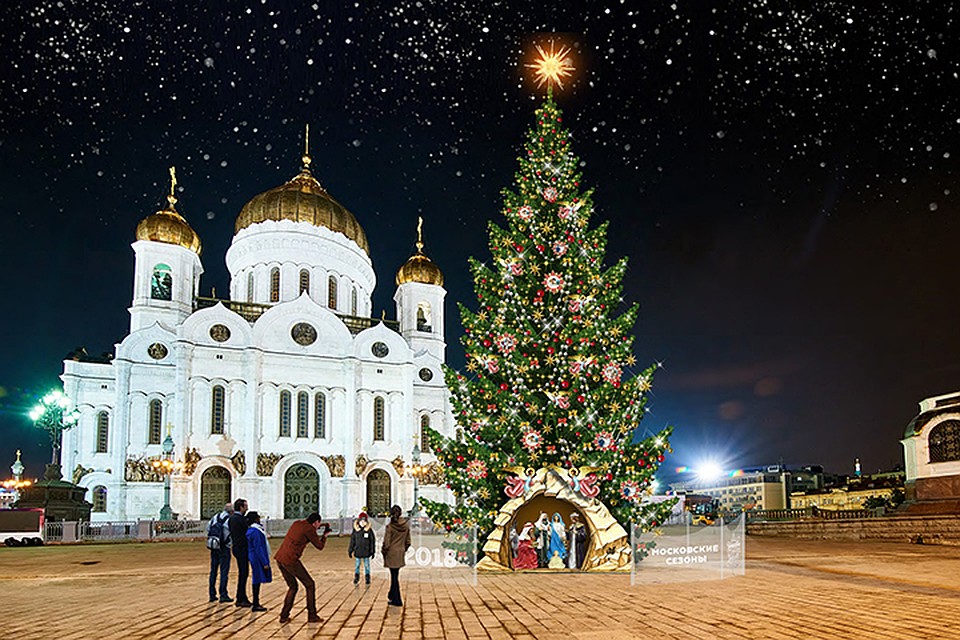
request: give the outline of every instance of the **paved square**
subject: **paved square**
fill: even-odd
[[[634,638],[708,639],[723,638],[960,638],[960,547],[808,541],[747,537],[747,575],[722,581],[630,586],[628,575],[553,574],[481,575],[477,587],[456,584],[404,582],[404,609],[389,608],[386,602],[387,576],[379,572],[370,587],[352,585],[352,562],[346,555],[347,538],[333,538],[323,553],[307,548],[305,562],[318,584],[318,604],[323,624],[307,624],[301,589],[292,622],[282,627],[277,621],[284,590],[282,581],[265,586],[263,601],[270,611],[258,615],[232,605],[207,604],[207,552],[202,542],[0,548],[0,582],[3,594],[3,639],[130,640],[137,638],[559,638],[619,640]]]

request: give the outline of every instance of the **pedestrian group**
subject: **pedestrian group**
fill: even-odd
[[[207,547],[210,552],[209,602],[234,603],[236,607],[249,608],[255,612],[268,611],[260,602],[261,585],[272,582],[269,543],[258,512],[248,510],[247,501],[241,498],[226,504],[221,512],[211,518],[207,526]],[[319,513],[312,513],[292,524],[273,558],[287,586],[287,591],[279,617],[280,624],[288,623],[300,583],[305,588],[308,622],[317,623],[322,621],[317,612],[315,583],[300,559],[308,544],[322,551],[331,529],[329,524],[322,523]],[[395,505],[390,510],[390,521],[386,529],[380,550],[384,560],[384,566],[390,570],[391,582],[388,598],[389,605],[402,606],[398,572],[404,565],[405,553],[411,544],[410,527],[399,506]],[[354,523],[347,554],[355,559],[354,584],[359,584],[361,565],[367,586],[371,583],[370,560],[376,550],[376,537],[366,513],[361,511]],[[231,556],[235,559],[237,567],[237,585],[235,598],[231,598],[227,588]],[[249,577],[253,601],[247,597],[246,584]]]

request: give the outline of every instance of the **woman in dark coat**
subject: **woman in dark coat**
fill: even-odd
[[[384,566],[390,570],[391,580],[390,590],[388,594],[389,605],[402,606],[402,602],[399,584],[399,569],[405,565],[405,553],[411,545],[411,540],[409,524],[407,520],[401,518],[402,510],[397,504],[390,508],[390,520],[385,531],[381,550],[384,558]]]
[[[261,584],[272,582],[272,573],[270,563],[270,554],[269,545],[263,528],[260,522],[260,515],[255,511],[251,511],[246,514],[249,524],[246,535],[253,593],[252,611],[260,612],[268,610],[261,605],[259,598]]]

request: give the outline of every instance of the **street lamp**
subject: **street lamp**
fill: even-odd
[[[173,520],[173,513],[170,504],[171,482],[171,476],[175,468],[173,456],[174,450],[174,443],[170,433],[171,429],[171,425],[167,425],[167,434],[162,444],[163,457],[153,461],[152,464],[156,472],[164,477],[164,505],[161,509],[160,514],[160,521],[166,521]]]
[[[412,455],[412,464],[410,468],[410,472],[414,482],[414,495],[413,506],[410,513],[412,519],[419,517],[419,480],[424,475],[425,467],[421,465],[421,451],[419,447],[419,439],[415,437]]]
[[[74,408],[71,400],[58,389],[45,395],[31,411],[29,416],[36,426],[47,431],[51,439],[52,451],[51,464],[59,466],[60,462],[60,451],[63,432],[75,426],[79,419],[81,413]]]

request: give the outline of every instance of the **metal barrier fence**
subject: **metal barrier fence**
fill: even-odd
[[[768,521],[815,520],[852,520],[883,517],[886,515],[886,510],[883,506],[872,509],[838,510],[824,509],[814,506],[797,509],[776,509],[744,511],[747,522]]]
[[[52,522],[48,521],[44,523],[44,533],[43,537],[46,542],[62,542],[64,535],[64,522]]]
[[[207,521],[203,520],[173,520],[169,521],[154,521],[152,529],[154,538],[159,539],[176,539],[205,538],[207,534]]]
[[[79,523],[78,538],[83,541],[101,541],[134,540],[138,538],[138,523],[135,521],[126,521],[122,522],[83,522]]]

